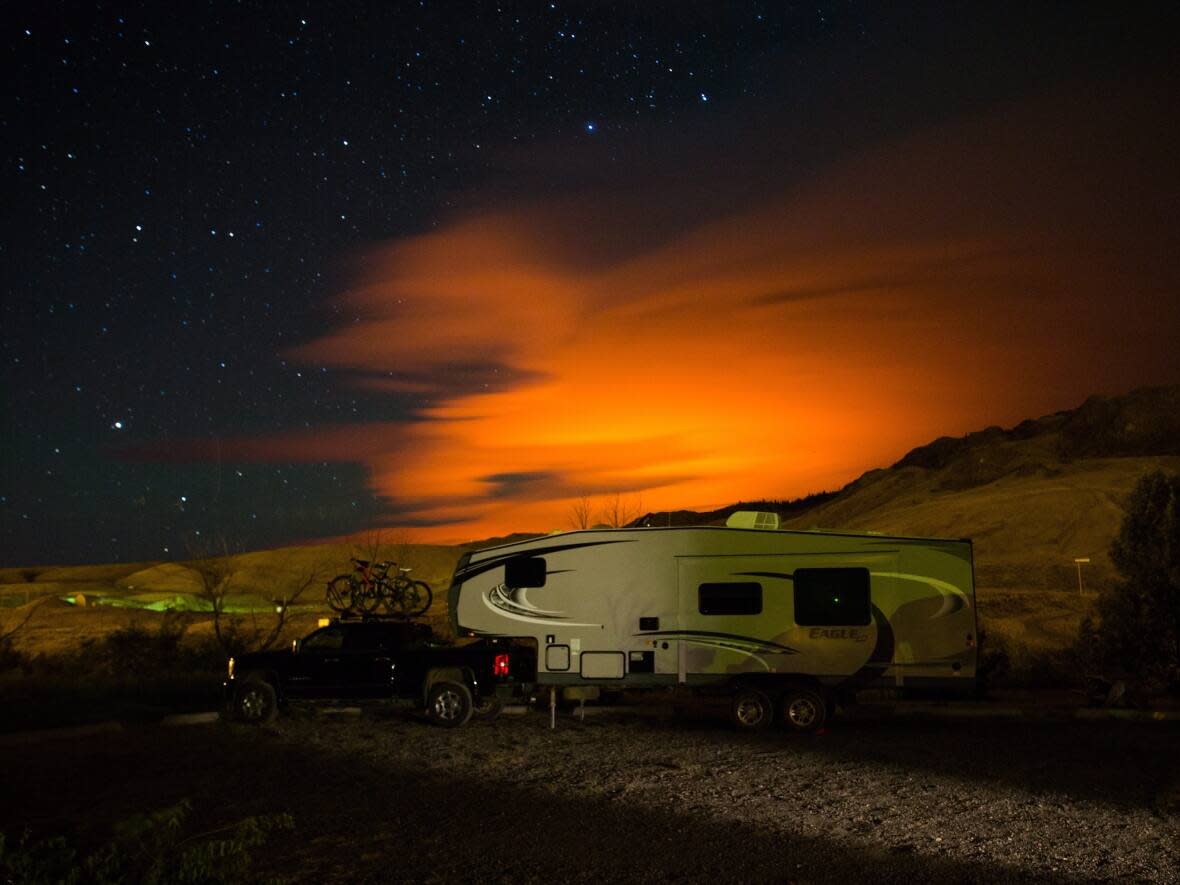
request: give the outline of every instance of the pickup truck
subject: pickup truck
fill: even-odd
[[[228,714],[241,721],[257,723],[269,721],[292,700],[377,700],[410,699],[420,706],[432,722],[445,727],[460,727],[472,717],[490,718],[499,712],[503,697],[510,697],[535,678],[535,657],[525,649],[495,640],[484,640],[463,646],[450,645],[435,637],[429,626],[408,621],[372,620],[336,620],[293,643],[291,649],[252,653],[228,660],[224,692]]]

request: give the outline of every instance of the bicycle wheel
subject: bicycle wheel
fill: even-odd
[[[400,577],[389,581],[382,582],[382,597],[381,601],[383,609],[387,614],[396,617],[404,617],[408,614],[406,593],[409,582],[404,580]]]
[[[424,614],[431,607],[433,596],[432,591],[429,585],[422,581],[416,581],[412,584],[414,592],[414,601],[413,605],[407,604],[407,613],[411,616]]]
[[[342,613],[352,609],[355,592],[355,583],[351,575],[340,575],[329,582],[327,586],[326,595],[329,606],[335,611]]]
[[[369,584],[358,583],[353,595],[353,607],[363,613],[370,614],[374,612],[382,602],[381,582],[374,582]]]

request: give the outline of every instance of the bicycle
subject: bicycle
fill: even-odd
[[[381,593],[376,587],[386,580],[387,573],[392,563],[387,561],[373,563],[369,561],[353,558],[354,569],[353,573],[340,575],[331,580],[327,587],[327,600],[333,610],[343,613],[351,613],[355,611],[370,612],[376,608],[376,600],[380,599]]]
[[[399,574],[390,579],[388,572],[394,564],[390,561],[373,562],[352,558],[354,569],[352,573],[339,575],[331,580],[327,587],[327,601],[334,610],[344,614],[353,613],[372,614],[381,608],[388,614],[397,617],[409,617],[422,614],[430,607],[434,595],[426,582],[411,580],[407,574],[411,569],[399,568]]]
[[[432,590],[426,582],[412,580],[407,573],[412,569],[399,567],[397,576],[382,585],[383,592],[379,604],[386,613],[395,616],[415,616],[425,613],[429,608],[433,599]]]

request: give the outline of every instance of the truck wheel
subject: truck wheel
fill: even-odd
[[[428,694],[426,712],[432,723],[446,727],[459,727],[466,723],[471,717],[473,710],[473,702],[471,693],[467,686],[461,683],[445,681],[434,684]]]
[[[784,724],[789,730],[802,733],[813,732],[821,728],[828,719],[828,701],[818,692],[809,688],[798,687],[789,689],[784,694],[782,703],[783,719]]]
[[[481,720],[491,720],[496,718],[502,711],[503,705],[499,698],[494,695],[482,697],[474,706],[472,712],[472,717]]]
[[[234,698],[233,711],[236,718],[240,721],[252,724],[264,724],[272,721],[277,716],[277,697],[274,688],[261,677],[246,677],[237,687]]]
[[[767,694],[757,689],[748,687],[739,690],[734,697],[731,709],[731,718],[739,730],[751,732],[763,730],[770,725],[774,717],[774,709],[772,700]]]

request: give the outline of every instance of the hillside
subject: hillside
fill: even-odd
[[[1107,550],[1122,521],[1124,499],[1141,476],[1155,469],[1180,470],[1180,387],[1140,389],[1122,397],[1092,397],[1077,409],[1023,422],[1010,430],[994,427],[959,438],[942,438],[910,452],[890,468],[868,472],[847,486],[834,498],[785,521],[794,528],[825,527],[904,534],[968,537],[975,541],[978,583],[984,587],[1028,587],[1050,590],[1077,589],[1075,558],[1091,558],[1086,574],[1096,588],[1114,578]]]
[[[68,651],[130,623],[153,629],[170,612],[187,612],[192,636],[211,631],[208,603],[201,598],[200,560],[112,565],[0,569],[0,636],[29,617],[13,638],[17,648],[31,653]],[[444,595],[462,548],[446,546],[372,543],[359,545],[335,544],[284,548],[235,554],[229,557],[230,582],[226,610],[233,616],[264,619],[272,617],[274,598],[286,595],[306,583],[307,589],[292,608],[287,638],[306,634],[320,618],[332,614],[325,601],[325,585],[332,576],[351,570],[350,557],[390,559],[412,569],[413,576],[429,583],[437,596],[427,618],[440,633],[449,630]]]
[[[993,427],[958,438],[942,438],[911,451],[891,467],[870,471],[831,496],[816,496],[812,506],[786,511],[773,505],[761,508],[781,513],[784,528],[871,531],[903,535],[971,538],[974,546],[981,616],[992,631],[1033,644],[1059,644],[1068,640],[1096,593],[1117,579],[1107,551],[1122,521],[1126,497],[1140,477],[1156,469],[1180,473],[1180,387],[1144,388],[1120,397],[1092,397],[1078,408],[1026,421],[1008,430]],[[675,524],[721,524],[732,508],[708,514],[675,513]],[[1079,599],[1076,557],[1092,560],[1081,568],[1086,597]],[[648,524],[661,525],[666,514],[647,514]]]
[[[1157,468],[1180,473],[1180,387],[1142,389],[1120,397],[1092,397],[1078,408],[1027,421],[1007,430],[995,426],[960,438],[942,438],[911,451],[891,467],[870,471],[835,493],[820,493],[796,500],[744,502],[707,513],[688,511],[646,514],[635,525],[721,524],[737,508],[778,511],[786,528],[878,531],[889,534],[972,538],[981,617],[994,634],[1037,645],[1066,643],[1097,593],[1116,579],[1107,552],[1122,520],[1125,498],[1141,476]],[[43,607],[20,633],[19,642],[40,650],[63,649],[132,621],[153,623],[167,610],[202,611],[198,562],[0,569],[0,635],[41,600]],[[432,585],[437,597],[428,619],[446,631],[445,589],[462,548],[405,544],[382,545],[379,550],[336,544],[240,553],[232,557],[231,605],[237,612],[270,612],[277,588],[315,575],[290,628],[295,636],[328,613],[321,588],[329,577],[349,570],[349,556],[395,559]],[[1079,596],[1076,558],[1090,558],[1082,573],[1087,596]],[[194,629],[204,629],[198,614]]]
[[[722,524],[735,509],[761,509],[780,513],[784,527],[800,529],[865,530],[893,534],[972,538],[975,543],[978,582],[981,586],[1077,590],[1075,558],[1090,557],[1088,575],[1096,587],[1112,579],[1107,549],[1122,519],[1124,499],[1139,477],[1155,469],[1180,470],[1180,386],[1139,389],[1122,397],[1092,397],[1078,408],[1022,422],[1009,430],[994,426],[959,438],[944,437],[911,451],[890,467],[869,471],[835,493],[821,493],[791,502],[766,501],[740,504],[705,513],[682,511],[646,514],[635,525]]]

